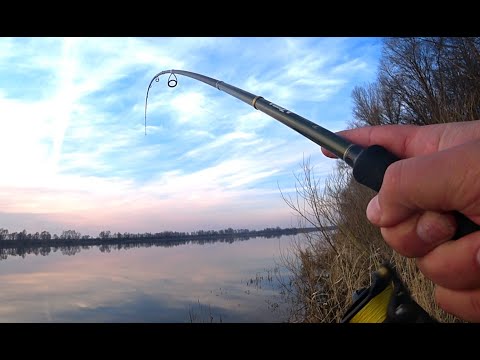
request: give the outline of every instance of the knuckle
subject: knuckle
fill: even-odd
[[[403,170],[403,161],[400,160],[392,164],[387,168],[385,172],[382,186],[382,190],[387,191],[389,191],[397,189],[400,182],[401,177]]]

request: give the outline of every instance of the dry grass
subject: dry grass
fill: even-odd
[[[397,254],[383,241],[379,229],[370,224],[365,215],[365,209],[374,192],[352,180],[349,170],[340,162],[336,171],[325,183],[324,189],[320,190],[312,168],[306,160],[302,172],[297,178],[297,192],[294,198],[284,196],[284,200],[300,217],[302,225],[314,225],[319,229],[318,233],[304,234],[305,238],[297,241],[292,252],[283,258],[283,263],[294,274],[285,290],[291,306],[290,322],[339,322],[351,304],[352,295],[354,291],[370,285],[371,273],[386,261],[392,263],[418,303],[433,317],[442,322],[459,322],[460,320],[444,312],[434,302],[434,285],[419,272],[414,259],[408,259]],[[337,226],[335,231],[327,230],[326,226]]]

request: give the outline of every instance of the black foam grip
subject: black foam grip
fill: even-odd
[[[380,189],[383,182],[384,175],[388,166],[400,159],[381,146],[377,145],[372,145],[361,152],[355,161],[353,168],[353,176],[358,182],[378,192]]]
[[[453,239],[457,239],[474,232],[480,230],[480,225],[479,225],[475,223],[463,214],[459,212],[455,211],[454,210],[453,214],[455,217],[457,224],[457,228],[454,236]]]
[[[382,186],[384,175],[389,165],[400,159],[381,146],[377,145],[372,145],[361,152],[355,161],[353,168],[353,175],[356,181],[378,192]],[[473,232],[480,230],[480,225],[478,225],[461,213],[454,211],[453,214],[457,222],[457,229],[453,239],[457,239]]]

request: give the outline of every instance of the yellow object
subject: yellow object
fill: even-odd
[[[356,291],[353,296],[353,303],[342,318],[341,323],[435,323],[438,321],[433,318],[419,305],[415,301],[411,296],[409,290],[401,280],[393,266],[389,263],[385,263],[376,271],[372,273],[372,282],[370,286]]]
[[[393,285],[391,282],[386,288],[368,302],[349,322],[352,323],[380,323],[384,322],[387,317],[387,311],[388,307],[393,291]]]

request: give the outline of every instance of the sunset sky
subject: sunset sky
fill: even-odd
[[[152,77],[161,70],[176,69],[191,71],[215,78],[265,98],[333,131],[344,129],[352,119],[351,90],[358,85],[364,85],[375,80],[381,48],[381,39],[375,38],[121,38],[36,38],[0,38],[0,155],[2,174],[0,178],[0,227],[12,231],[47,231],[60,234],[63,230],[72,229],[95,236],[102,230],[126,232],[187,231],[204,229],[285,227],[298,226],[298,220],[282,199],[279,188],[285,193],[294,193],[295,175],[300,172],[303,159],[309,158],[317,176],[321,178],[331,173],[336,161],[323,157],[317,145],[265,114],[221,91],[188,77],[177,75],[178,87],[167,87],[168,75],[164,75],[150,89],[146,137],[144,125],[145,92]]]

